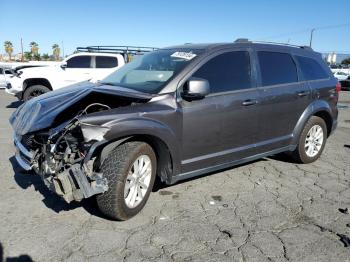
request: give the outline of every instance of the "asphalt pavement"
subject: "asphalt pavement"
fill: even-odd
[[[14,259],[18,258],[36,261],[296,261],[350,261],[350,145],[350,92],[342,91],[339,106],[339,127],[328,141],[324,152],[320,159],[314,163],[305,165],[297,165],[280,156],[274,156],[205,176],[193,179],[171,186],[159,186],[155,188],[144,210],[131,220],[123,222],[110,221],[102,216],[95,207],[93,199],[79,203],[67,204],[57,196],[48,191],[38,176],[30,173],[21,173],[14,159],[14,149],[12,139],[12,131],[8,121],[9,116],[19,104],[15,98],[0,90],[0,253],[0,257]]]

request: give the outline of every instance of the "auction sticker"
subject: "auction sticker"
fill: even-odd
[[[187,60],[190,60],[194,58],[195,56],[196,58],[196,54],[194,54],[191,52],[176,52],[172,54],[171,57],[179,58]]]

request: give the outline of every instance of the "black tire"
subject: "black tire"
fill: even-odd
[[[42,85],[33,85],[27,88],[26,89],[23,94],[23,100],[26,101],[27,101],[42,94],[49,92],[51,90],[47,87]]]
[[[107,177],[109,189],[104,193],[97,196],[97,204],[101,212],[106,215],[106,216],[116,220],[126,220],[134,216],[142,210],[148,199],[154,183],[156,175],[156,156],[152,148],[147,143],[141,142],[127,142],[112,150],[102,164],[101,171],[106,179]],[[135,160],[142,155],[147,155],[151,161],[152,171],[150,183],[142,201],[134,208],[130,208],[126,205],[124,197],[124,189],[128,173]]]
[[[303,130],[300,135],[298,144],[296,149],[291,154],[291,155],[296,162],[305,164],[310,163],[315,161],[319,158],[323,151],[326,144],[327,136],[327,127],[325,121],[321,118],[316,116],[312,116],[307,122],[305,125]],[[306,136],[307,138],[308,133],[312,127],[317,125],[322,128],[323,134],[323,141],[320,149],[315,156],[311,157],[307,155],[305,148]]]

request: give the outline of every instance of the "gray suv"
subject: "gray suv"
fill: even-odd
[[[299,163],[309,163],[318,159],[325,146],[327,138],[337,126],[337,103],[340,86],[320,55],[309,48],[274,44],[266,44],[240,40],[233,43],[221,44],[189,44],[161,49],[147,54],[135,60],[116,71],[97,84],[85,82],[45,94],[26,102],[14,112],[10,119],[14,132],[14,140],[17,150],[15,157],[21,167],[39,174],[49,188],[68,202],[96,196],[98,207],[106,216],[119,220],[125,220],[135,215],[145,206],[157,176],[163,182],[169,185],[181,180],[190,178],[270,155],[286,152]]]

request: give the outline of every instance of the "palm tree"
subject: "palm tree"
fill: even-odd
[[[8,41],[5,41],[4,44],[5,51],[9,56],[9,60],[11,60],[11,55],[13,52],[13,46],[12,42]]]
[[[59,60],[60,54],[60,49],[58,44],[54,44],[52,47],[53,52],[53,56],[54,56],[56,61]]]
[[[39,48],[37,43],[33,41],[33,42],[30,43],[31,52],[33,55],[34,56],[38,54]]]

